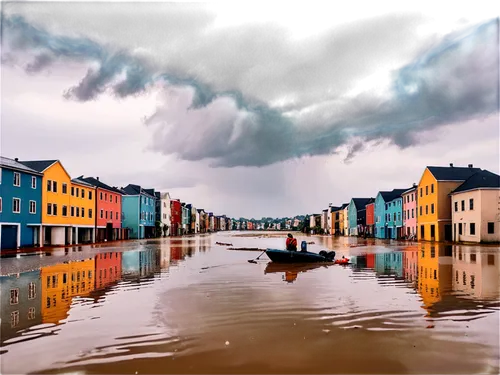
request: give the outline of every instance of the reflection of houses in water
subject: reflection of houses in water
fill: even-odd
[[[182,260],[183,258],[182,245],[182,241],[180,240],[174,240],[172,241],[171,242],[171,261],[175,261]]]
[[[40,270],[7,276],[0,277],[1,328],[0,334],[1,342],[5,341],[16,336],[17,332],[41,323],[41,293]]]
[[[390,275],[394,275],[397,277],[403,277],[403,256],[402,252],[388,252],[390,253],[375,254],[375,270],[377,274]]]
[[[451,291],[451,282],[452,260],[448,247],[438,244],[420,243],[418,253],[418,290],[422,298],[424,304],[426,308],[430,308],[434,304],[441,301],[443,293]]]
[[[162,242],[160,246],[160,268],[165,269],[169,268],[170,264],[171,256],[171,251],[170,244],[167,240],[166,242]]]
[[[102,253],[95,256],[95,289],[103,288],[121,279],[122,269],[122,252],[108,252],[106,253]]]
[[[452,265],[452,286],[454,291],[462,292],[473,298],[488,299],[495,299],[499,297],[499,280],[500,276],[499,267],[499,253],[480,253],[465,246],[459,246],[454,251]]]
[[[407,247],[403,252],[403,275],[406,280],[412,282],[416,282],[418,278],[418,252],[417,247]]]
[[[41,288],[42,294],[41,299],[42,323],[56,323],[66,318],[71,304],[72,297],[86,295],[95,289],[94,275],[95,267],[95,260],[93,258],[84,260],[58,264],[41,268]]]
[[[134,251],[127,251],[122,254],[122,277],[139,277],[150,276],[160,269],[160,250],[136,250]]]

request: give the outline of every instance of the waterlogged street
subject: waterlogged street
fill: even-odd
[[[45,373],[145,374],[150,373],[431,373],[499,373],[499,247],[449,246],[426,243],[403,243],[314,236],[298,237],[298,241],[308,240],[310,252],[331,249],[352,259],[352,265],[310,266],[306,267],[270,265],[265,254],[255,264],[247,262],[262,252],[229,250],[228,247],[284,248],[285,233],[229,232],[217,234],[182,238],[132,241],[104,246],[61,248],[46,254],[1,259],[1,330],[0,357],[2,374]],[[233,245],[223,247],[215,242]]]

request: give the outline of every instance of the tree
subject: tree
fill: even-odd
[[[164,224],[163,227],[163,231],[164,237],[167,237],[167,234],[169,227],[167,224]]]

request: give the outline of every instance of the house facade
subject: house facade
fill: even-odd
[[[418,227],[417,232],[418,240],[433,241],[451,241],[453,236],[452,230],[451,199],[450,193],[475,173],[482,171],[478,168],[473,168],[472,163],[467,167],[455,167],[451,163],[449,167],[442,167],[430,166],[426,167],[419,182],[417,191],[418,197],[417,203],[418,215]]]
[[[418,216],[417,207],[417,187],[415,183],[414,186],[402,194],[403,204],[403,230],[404,234],[407,239],[416,239],[417,233],[417,220]]]
[[[375,202],[371,202],[366,205],[366,235],[373,238],[374,234],[375,220],[374,216],[375,216],[374,212]]]
[[[349,234],[349,209],[350,203],[344,208],[343,213],[343,230],[344,236],[348,236]]]
[[[76,178],[71,180],[71,186],[70,191],[71,199],[70,215],[75,214],[72,217],[72,236],[74,244],[89,243],[95,242],[95,223],[96,193],[96,187],[78,178]]]
[[[170,235],[173,236],[178,236],[182,234],[182,208],[180,200],[176,199],[171,199],[171,222]]]
[[[500,242],[500,176],[486,170],[483,170],[473,175],[451,193],[451,200],[453,241],[462,242]]]
[[[403,202],[401,196],[407,189],[394,189],[391,191],[380,191],[375,199],[375,205],[374,209],[375,215],[375,237],[381,239],[397,239],[398,227],[400,232],[402,232],[402,202],[400,206],[399,201]]]
[[[123,193],[118,189],[110,186],[100,181],[99,177],[88,177],[80,176],[78,179],[92,186],[96,189],[95,209],[95,219],[96,241],[99,242],[119,240],[127,238],[122,229],[122,201]]]
[[[365,235],[366,227],[366,205],[372,202],[374,198],[352,198],[349,205],[348,214],[348,236],[361,236]]]
[[[95,255],[95,274],[94,278],[95,284],[95,290],[99,289],[104,288],[120,280],[121,278],[122,272],[121,268],[122,264],[122,252],[107,252]]]
[[[138,239],[150,238],[154,236],[155,229],[156,207],[155,197],[147,192],[139,185],[130,184],[125,187],[120,189],[123,195],[122,198],[122,209],[123,213],[122,226],[129,229],[129,238]]]
[[[42,230],[42,198],[43,174],[22,164],[15,160],[3,157],[0,157],[0,250],[21,248],[26,247],[39,246],[42,242],[41,234]]]
[[[171,201],[169,192],[164,193],[156,192],[156,221],[162,222],[161,223],[162,236],[169,236],[171,231]]]
[[[498,252],[494,253],[477,252],[474,250],[460,247],[453,254],[452,270],[453,280],[453,291],[463,293],[475,299],[490,300],[497,300],[499,296],[500,284],[500,277],[499,266],[500,258]]]
[[[403,235],[403,206],[401,192],[402,189],[396,190],[397,192],[391,201],[387,202],[387,216],[386,227],[388,231],[388,235],[390,239],[401,239]]]

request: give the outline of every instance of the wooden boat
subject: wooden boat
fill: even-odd
[[[323,262],[333,263],[333,259],[330,259],[324,256],[319,254],[306,251],[294,251],[275,249],[271,249],[266,249],[266,254],[273,262],[280,263],[325,263]]]

